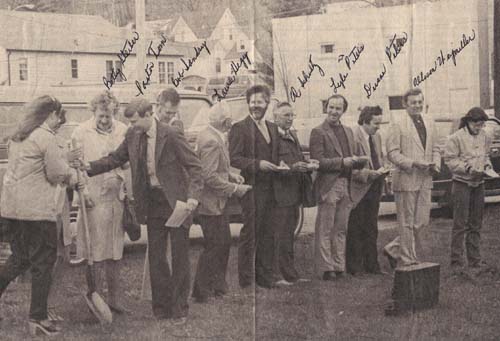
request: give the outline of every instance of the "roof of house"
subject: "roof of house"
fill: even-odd
[[[25,12],[0,10],[0,20],[3,32],[0,36],[0,46],[9,50],[39,51],[85,53],[118,53],[123,46],[125,39],[133,37],[130,30],[117,27],[99,16],[63,14],[55,13]],[[173,55],[183,55],[185,48],[176,43],[169,42],[161,53]]]

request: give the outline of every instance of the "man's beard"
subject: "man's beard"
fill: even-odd
[[[260,107],[252,107],[251,106],[250,111],[253,117],[256,118],[260,119],[264,116],[267,109],[267,107],[264,108]]]

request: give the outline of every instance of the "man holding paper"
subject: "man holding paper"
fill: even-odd
[[[489,118],[482,108],[476,107],[471,109],[461,120],[459,128],[455,133],[449,136],[444,149],[444,159],[452,174],[453,222],[451,249],[451,268],[454,273],[460,273],[464,265],[463,255],[464,251],[464,238],[465,240],[466,252],[469,268],[474,269],[480,269],[486,265],[481,261],[480,248],[480,230],[482,225],[484,202],[484,174],[494,177],[498,176],[493,169],[489,155],[490,139],[483,130],[484,124]]]
[[[396,267],[396,260],[402,266],[410,265],[419,263],[416,249],[421,247],[419,234],[424,227],[428,225],[431,205],[432,174],[440,172],[441,161],[440,150],[436,140],[435,124],[432,118],[423,114],[424,98],[422,91],[415,87],[404,94],[403,101],[407,112],[393,118],[386,143],[387,154],[388,160],[394,164],[396,168],[393,173],[393,189],[395,198],[399,228],[399,236],[385,246],[384,253],[388,258],[392,267]]]
[[[189,215],[180,228],[165,226],[165,222],[171,215],[178,201],[184,203],[185,209],[191,213],[197,207],[203,185],[201,163],[181,133],[154,118],[151,104],[146,99],[135,99],[126,108],[124,114],[132,126],[126,133],[125,139],[119,147],[109,155],[85,165],[90,176],[107,172],[130,161],[136,212],[139,223],[147,223],[148,239],[148,251],[150,268],[153,314],[159,319],[174,319],[174,323],[184,323],[188,312],[188,300],[190,284],[190,271],[188,250],[189,246],[189,228],[192,223],[192,215]],[[172,275],[166,259],[167,235],[170,234],[172,242]]]
[[[377,255],[378,214],[385,176],[388,171],[383,168],[382,138],[378,132],[382,119],[382,108],[378,106],[366,106],[361,111],[357,126],[353,128],[354,139],[360,154],[368,156],[369,160],[367,167],[360,171],[356,179],[352,182],[351,195],[355,207],[351,212],[349,218],[346,246],[346,271],[354,275],[361,272],[376,274],[381,273]]]
[[[203,232],[204,244],[204,249],[199,259],[193,287],[193,296],[198,303],[206,303],[210,295],[221,296],[227,293],[226,273],[231,243],[231,235],[228,217],[225,213],[226,203],[230,196],[241,197],[252,187],[244,184],[244,179],[241,175],[230,172],[229,152],[227,146],[227,139],[225,133],[231,128],[232,120],[226,102],[217,102],[210,110],[208,114],[209,125],[199,133],[197,140],[197,153],[202,164],[204,185],[198,211],[199,221]]]

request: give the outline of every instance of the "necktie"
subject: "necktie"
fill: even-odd
[[[369,135],[369,143],[371,158],[374,171],[375,170],[379,169],[381,167],[379,158],[376,150],[374,141],[373,140],[373,136],[371,135]]]
[[[265,121],[266,120],[262,119],[258,121],[257,125],[264,138],[268,144],[269,144],[271,140],[270,137],[269,132],[265,123]]]
[[[425,150],[426,144],[426,136],[427,138],[426,132],[426,128],[421,115],[420,114],[413,116],[413,120],[418,133],[419,137],[424,148]]]
[[[295,143],[295,140],[291,134],[289,130],[286,130],[283,135],[283,138],[286,139],[287,139]]]

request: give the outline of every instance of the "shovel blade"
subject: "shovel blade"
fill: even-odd
[[[94,291],[89,294],[84,295],[87,304],[89,308],[95,317],[103,324],[112,324],[112,315],[111,311],[109,307],[103,299],[98,293]]]

